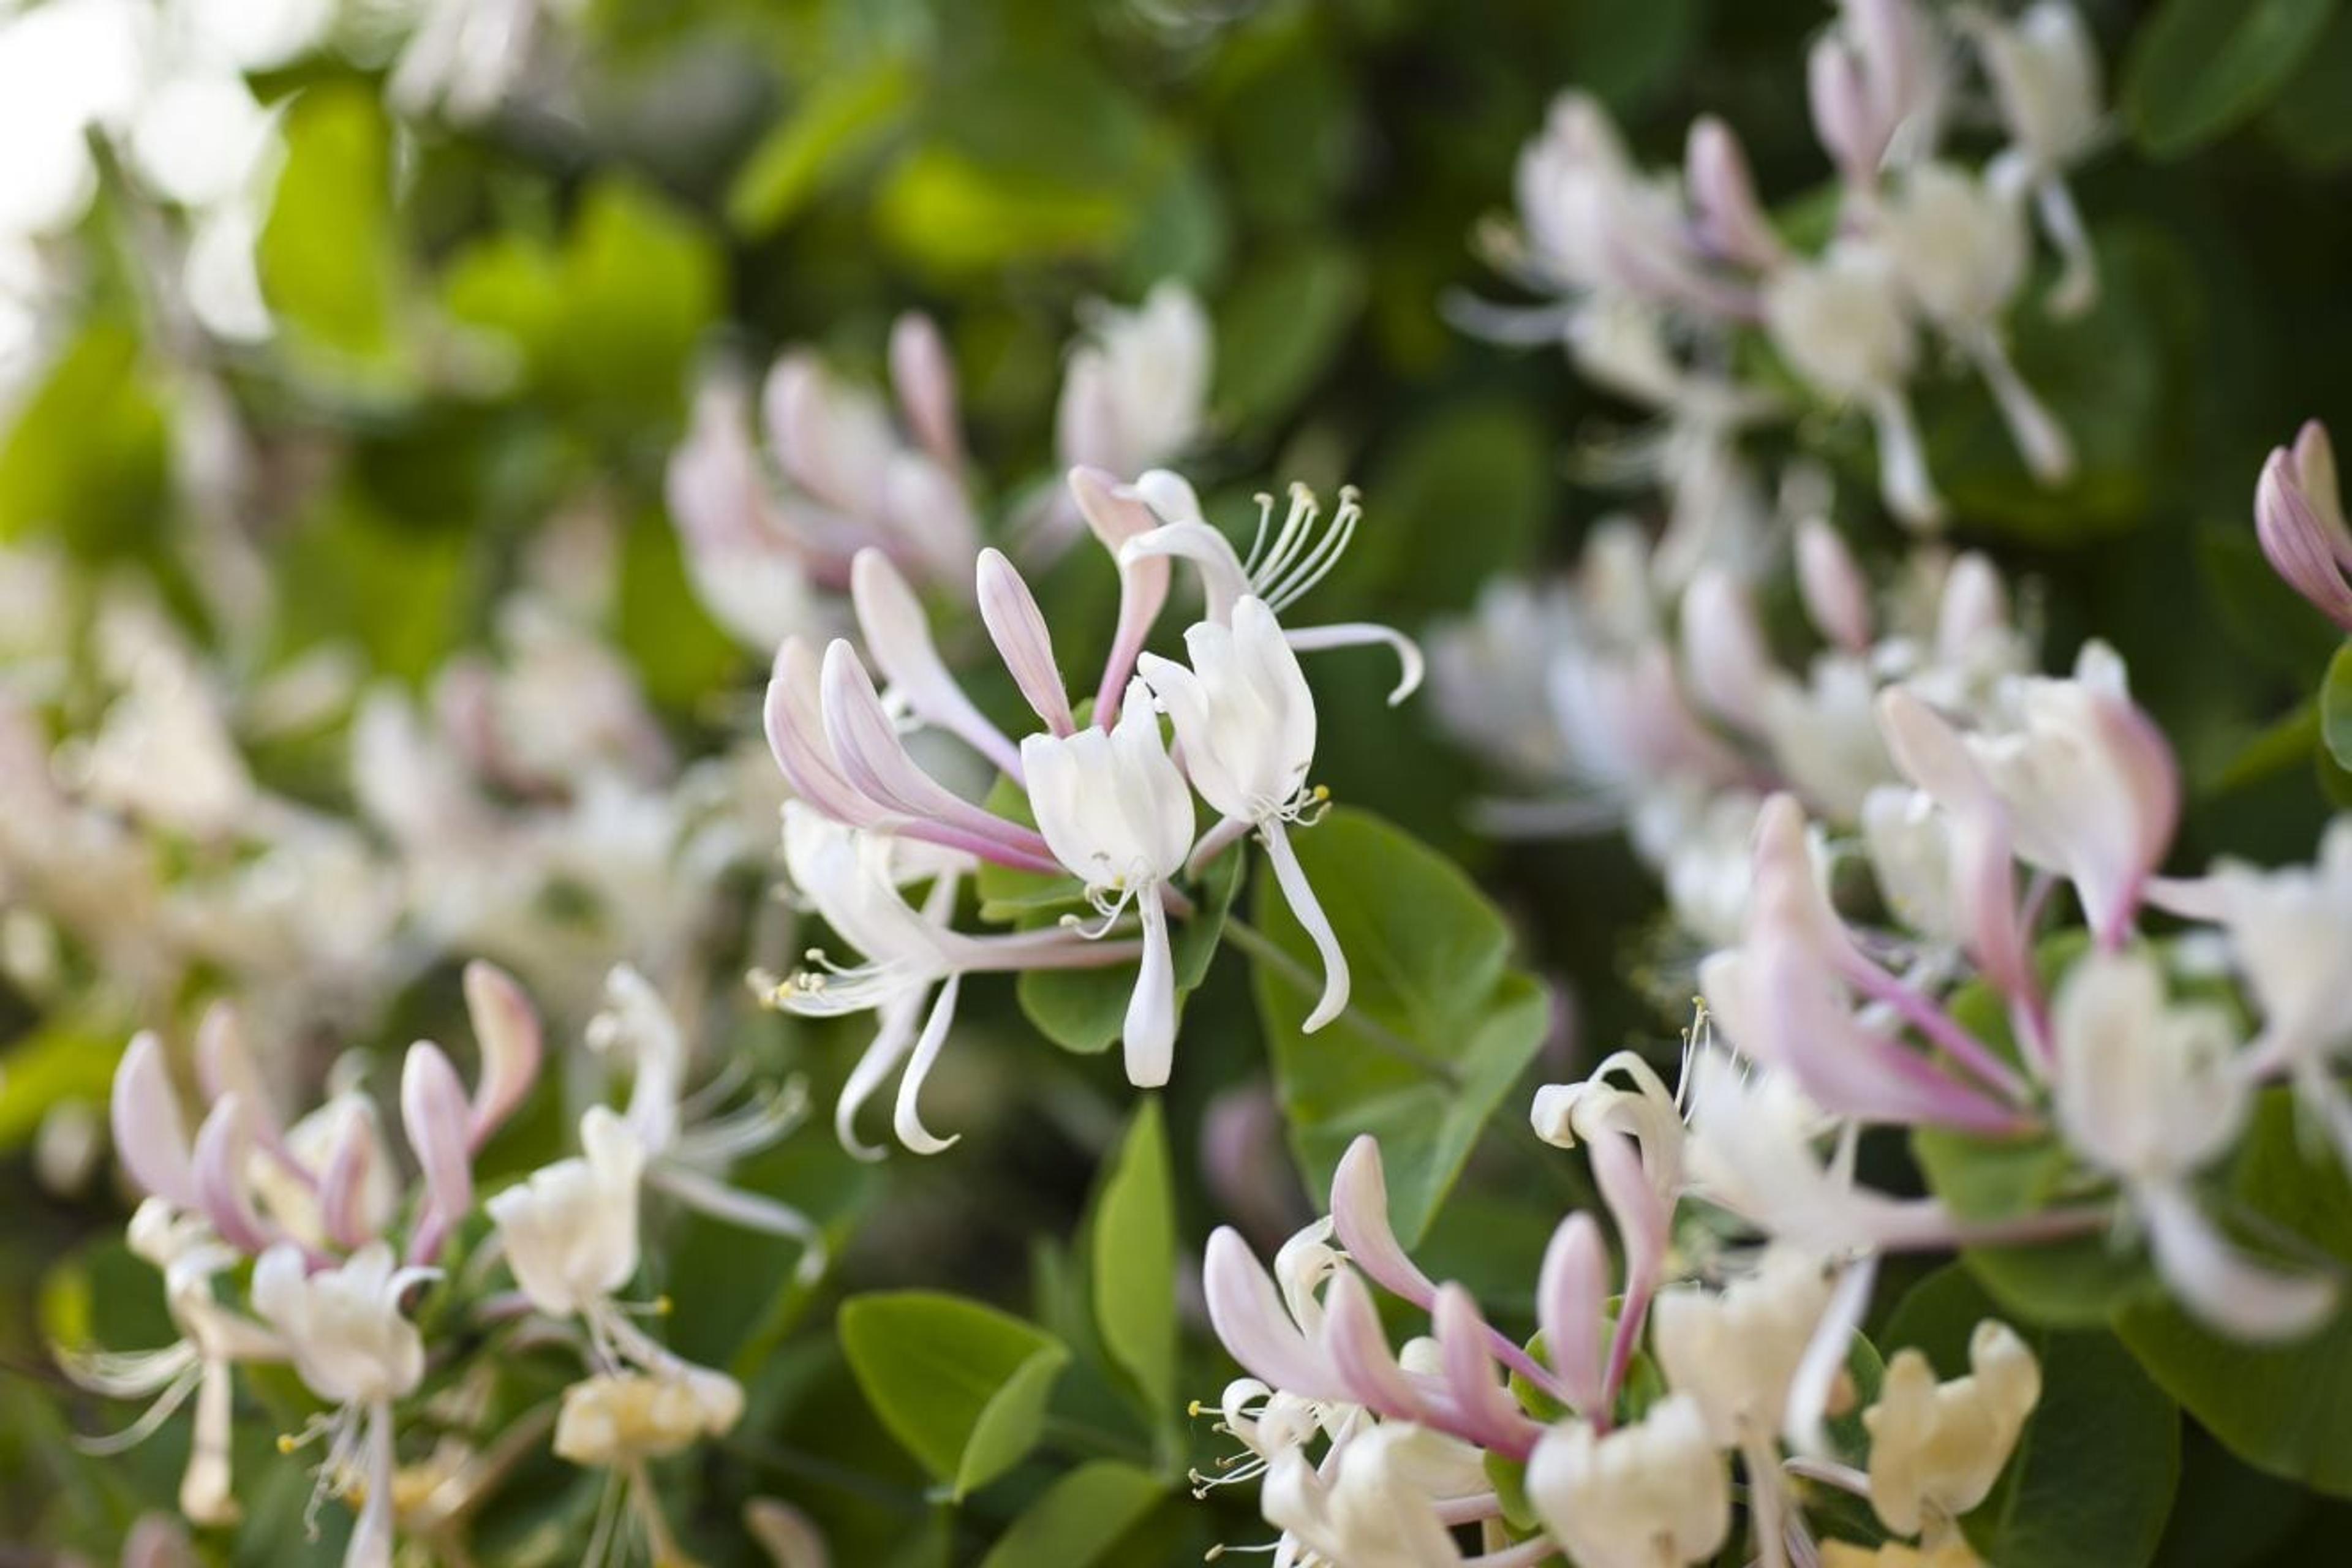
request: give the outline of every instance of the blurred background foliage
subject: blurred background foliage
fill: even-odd
[[[137,563],[200,630],[211,614],[184,542],[224,523],[257,542],[283,584],[260,641],[226,653],[258,668],[338,638],[410,681],[477,643],[533,534],[565,509],[593,504],[624,527],[617,638],[689,751],[750,727],[760,670],[697,606],[661,506],[661,475],[698,370],[805,342],[868,377],[899,310],[931,310],[952,343],[981,471],[1003,480],[1003,510],[1052,478],[1052,400],[1078,302],[1185,279],[1215,318],[1217,438],[1194,475],[1224,508],[1283,479],[1363,487],[1369,524],[1318,607],[1413,627],[1467,605],[1485,580],[1564,560],[1615,499],[1580,463],[1579,429],[1636,416],[1579,385],[1558,353],[1496,348],[1452,330],[1441,307],[1453,291],[1499,292],[1470,236],[1510,200],[1513,157],[1559,87],[1583,85],[1619,113],[1645,159],[1671,162],[1695,113],[1719,112],[1745,136],[1766,190],[1798,195],[1825,178],[1798,87],[1820,0],[592,0],[545,40],[541,86],[468,127],[394,116],[377,67],[328,50],[262,77],[289,150],[257,247],[274,335],[241,345],[192,331],[151,275],[155,229],[175,220],[111,166],[75,238],[86,262],[8,401],[0,447],[0,540],[56,540],[92,564]],[[2058,496],[2030,487],[1975,391],[1940,389],[1924,411],[1960,538],[2035,582],[2052,648],[2107,637],[2186,758],[2193,801],[2182,858],[2301,852],[2352,781],[2322,750],[2310,695],[2337,639],[2263,567],[2246,518],[2258,461],[2303,418],[2351,409],[2352,8],[2326,0],[2089,0],[2119,104],[2115,145],[2077,181],[2110,285],[2090,323],[2025,329],[2022,365],[2079,436],[2085,474]],[[1112,1066],[1038,1041],[1003,989],[968,1012],[976,1037],[935,1079],[936,1121],[971,1131],[953,1154],[855,1172],[815,1131],[772,1156],[774,1186],[838,1217],[862,1211],[848,1283],[966,1290],[1087,1340],[1087,1213],[1127,1100]],[[811,1304],[766,1297],[781,1268],[715,1233],[675,1256],[681,1347],[751,1378],[755,1415],[677,1495],[777,1492],[810,1508],[846,1563],[965,1562],[1077,1457],[1201,1454],[1123,1407],[1092,1357],[1063,1383],[1041,1449],[987,1497],[945,1510],[861,1397],[829,1334],[791,1335]],[[1465,826],[1477,779],[1420,712],[1382,707],[1388,668],[1369,656],[1326,662],[1321,779],[1467,863],[1513,917],[1524,965],[1567,982],[1579,1018],[1549,1049],[1593,1054],[1674,1029],[1627,965],[1675,1001],[1673,959],[1646,942],[1655,890],[1613,840],[1494,849]],[[108,1194],[13,1200],[0,1259],[0,1537],[101,1544],[133,1497],[167,1498],[184,1433],[107,1468],[75,1459],[41,1335],[80,1321],[129,1346],[161,1337],[152,1289],[111,1255],[56,1273],[46,1261],[120,1214]],[[1532,1144],[1508,1097],[1425,1256],[1432,1273],[1524,1290],[1535,1255],[1577,1178]],[[1169,1140],[1196,1150],[1210,1097],[1266,1070],[1244,969],[1228,959],[1200,994],[1167,1106]],[[62,1040],[13,1005],[0,1135],[18,1163],[46,1103],[100,1088],[116,1042]],[[1176,1563],[1257,1529],[1245,1516],[1101,1474],[1098,1510],[1150,1549],[1104,1559]],[[184,482],[192,423],[225,420],[250,447],[249,484],[226,499]],[[756,1047],[837,1080],[855,1041],[765,1020]],[[1107,573],[1088,555],[1046,584],[1055,610],[1108,620]],[[1303,1205],[1283,1169],[1214,1170],[1270,1207]],[[1866,444],[1853,439],[1843,521],[1873,531]],[[335,788],[299,753],[265,760],[291,794]],[[1187,1237],[1224,1209],[1189,1180],[1173,1192]],[[451,1016],[441,975],[394,1022],[426,1029]],[[256,1465],[292,1491],[251,1505],[293,1529],[305,1478]],[[1184,1362],[1178,1392],[1213,1396],[1220,1375],[1204,1354]]]

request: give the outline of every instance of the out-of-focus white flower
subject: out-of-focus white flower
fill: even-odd
[[[740,1417],[744,1394],[731,1378],[698,1367],[652,1373],[631,1371],[600,1373],[565,1389],[551,1444],[556,1454],[572,1464],[593,1468],[625,1468],[677,1453],[704,1437],[725,1435]]]
[[[1402,1422],[1382,1422],[1334,1450],[1332,1473],[1327,1476],[1297,1448],[1283,1453],[1266,1470],[1261,1505],[1265,1517],[1315,1560],[1358,1568],[1449,1568],[1465,1561],[1450,1534],[1447,1504],[1488,1497],[1492,1489],[1475,1450],[1454,1439]]]
[[[1670,1389],[1695,1399],[1717,1444],[1727,1448],[1769,1442],[1780,1429],[1798,1366],[1830,1301],[1830,1280],[1819,1261],[1799,1250],[1769,1249],[1754,1272],[1716,1292],[1692,1285],[1662,1290],[1653,1307],[1653,1346]]]
[[[584,1113],[580,1127],[582,1154],[541,1167],[525,1182],[492,1195],[486,1205],[520,1287],[536,1309],[558,1318],[593,1312],[636,1273],[639,1255],[638,1197],[645,1160],[644,1146],[623,1119],[601,1105]]]
[[[1056,449],[1062,468],[1094,467],[1127,479],[1182,457],[1204,432],[1213,344],[1207,314],[1183,284],[1168,279],[1153,286],[1140,307],[1129,310],[1099,303],[1080,316],[1086,334],[1070,353],[1056,408]]]
[[[1943,506],[1933,487],[1906,386],[1918,357],[1916,332],[1904,302],[1899,272],[1885,247],[1862,240],[1841,240],[1816,260],[1786,267],[1768,279],[1763,299],[1764,321],[1774,343],[1797,373],[1829,400],[1861,404],[1874,421],[1878,444],[1882,498],[1899,519],[1916,527],[1930,527],[1940,520]]]
[[[2065,266],[2048,300],[2053,315],[2076,316],[2095,303],[2097,290],[2096,262],[2078,209],[2063,176],[2067,169],[2095,150],[2105,131],[2101,63],[2081,12],[2068,0],[2039,0],[2013,20],[2000,18],[1971,5],[1958,9],[1956,20],[1975,40],[2011,139],[2011,153],[2030,173],[2042,224]]]
[[[2147,1229],[2155,1262],[2169,1287],[2199,1315],[2241,1338],[2278,1340],[2305,1332],[2332,1310],[2337,1296],[2333,1281],[2318,1276],[2282,1274],[2237,1253],[2201,1211],[2187,1182],[2228,1150],[2247,1117],[2251,1085],[2238,1059],[2238,1035],[2227,1013],[2218,1004],[2175,1004],[2168,999],[2163,973],[2146,953],[2087,954],[2065,977],[2052,1005],[2056,1071],[2052,1091],[2059,1126],[2078,1155],[2119,1180]]]

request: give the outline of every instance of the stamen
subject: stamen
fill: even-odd
[[[1290,508],[1274,545],[1252,579],[1262,586],[1261,596],[1266,596],[1263,587],[1276,581],[1306,542],[1320,512],[1312,491],[1301,483],[1294,482],[1289,490]]]
[[[1265,596],[1270,608],[1280,614],[1322,581],[1338,563],[1350,542],[1361,514],[1359,493],[1350,486],[1340,490],[1339,505],[1328,529],[1313,549],[1286,573],[1281,582],[1268,584]]]

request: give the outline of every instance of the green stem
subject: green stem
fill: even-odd
[[[1435,1056],[1371,1018],[1351,1002],[1339,1016],[1356,1033],[1377,1048],[1454,1088],[1464,1081],[1458,1066]],[[1238,917],[1229,916],[1223,928],[1238,947],[1255,961],[1271,968],[1298,988],[1302,994],[1312,998],[1319,989],[1315,976],[1300,963],[1264,933]]]

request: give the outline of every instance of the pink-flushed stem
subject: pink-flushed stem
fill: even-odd
[[[1983,1085],[2013,1102],[2021,1103],[2031,1099],[2031,1085],[2013,1068],[1931,1000],[1856,952],[1851,952],[1838,964],[1842,976],[1870,999],[1885,1004],[1930,1042],[1942,1048]]]

